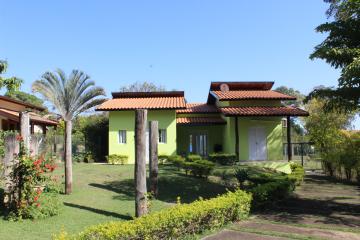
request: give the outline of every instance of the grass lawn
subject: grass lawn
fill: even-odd
[[[21,222],[10,222],[0,218],[0,239],[50,239],[53,234],[60,232],[62,228],[71,233],[76,233],[91,225],[110,221],[127,220],[131,219],[134,215],[134,186],[133,182],[134,166],[130,165],[119,166],[113,165],[83,164],[74,164],[73,170],[74,172],[74,192],[71,196],[61,195],[60,197],[64,205],[62,213],[58,216],[36,221],[25,220]],[[164,165],[159,168],[159,195],[158,199],[152,202],[152,212],[157,210],[170,206],[176,202],[176,198],[180,196],[182,202],[192,202],[200,197],[207,198],[213,197],[226,191],[225,186],[219,184],[213,181],[186,176],[182,173],[178,172],[176,168],[170,166]],[[56,172],[56,174],[63,175],[62,169]],[[0,184],[0,194],[2,191]]]

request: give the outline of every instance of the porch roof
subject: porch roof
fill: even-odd
[[[270,107],[266,106],[262,107],[256,106],[258,107],[226,107],[220,108],[221,112],[226,116],[307,116],[310,114],[306,111],[295,107],[286,106],[276,107]]]
[[[29,113],[30,121],[31,123],[50,126],[54,126],[58,125],[58,122],[53,120],[47,119],[36,114],[32,112]],[[14,111],[2,108],[0,108],[0,116],[3,116],[16,122],[19,122],[19,112]]]
[[[184,125],[207,125],[222,124],[226,124],[226,122],[223,118],[219,117],[181,117],[176,119],[177,124]]]
[[[220,110],[214,105],[212,105],[204,103],[187,103],[185,109],[180,109],[175,112],[178,113],[215,113],[220,113]]]
[[[161,110],[170,109],[181,109],[186,108],[186,105],[184,96],[184,92],[176,91],[169,92],[134,92],[136,93],[128,92],[120,92],[112,93],[113,98],[105,102],[95,109],[99,111],[129,110],[142,109],[163,109]]]
[[[257,100],[261,99],[270,100],[296,100],[296,97],[291,96],[278,92],[271,90],[239,90],[233,91],[229,90],[231,91],[211,91],[210,93],[214,95],[220,101],[242,100],[252,100],[257,99]]]

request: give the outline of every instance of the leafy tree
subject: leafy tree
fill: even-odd
[[[89,76],[83,72],[78,70],[73,70],[68,77],[62,70],[59,69],[54,72],[47,72],[42,75],[41,79],[34,82],[32,86],[33,91],[41,94],[45,100],[53,104],[56,109],[61,116],[65,123],[65,193],[69,195],[72,191],[72,120],[81,113],[90,109],[100,104],[105,100],[99,96],[105,96],[105,92],[103,88],[97,87],[95,86],[95,82],[91,80]]]
[[[325,108],[335,108],[340,107],[344,110],[360,109],[360,0],[324,0],[330,3],[330,7],[327,12],[329,17],[334,17],[334,21],[321,24],[315,30],[320,33],[328,33],[327,38],[320,44],[316,46],[314,52],[310,55],[310,59],[323,59],[333,67],[342,71],[338,83],[338,87],[316,89],[310,93],[307,100],[314,97],[319,97],[327,100]]]
[[[166,90],[165,87],[161,86],[158,86],[153,83],[149,82],[135,82],[135,83],[125,86],[121,87],[120,90],[122,92],[151,92],[160,91],[164,91]]]
[[[281,86],[274,89],[274,90],[281,93],[296,97],[298,99],[294,100],[284,101],[283,103],[288,106],[292,106],[299,107],[303,106],[303,101],[305,97],[306,96],[299,91],[292,88],[289,88],[285,86]],[[293,118],[291,118],[291,122],[292,130],[298,135],[298,136],[293,136],[297,139],[299,135],[300,136],[303,136],[304,134],[304,129],[301,123],[302,122],[297,121],[297,119]],[[299,139],[299,141],[302,141],[302,139]]]
[[[22,80],[18,78],[14,77],[7,78],[0,76],[0,89],[4,87],[6,88],[8,92],[11,92],[15,91],[19,89],[22,83]],[[1,60],[0,61],[0,75],[6,73],[8,66],[8,65],[7,61]]]
[[[289,88],[285,86],[280,86],[275,89],[275,91],[292,96],[296,97],[298,99],[294,100],[284,101],[284,104],[288,105],[292,105],[298,107],[302,106],[303,104],[303,100],[305,99],[305,95],[303,94],[299,91],[292,88]]]
[[[44,101],[41,99],[35,96],[35,95],[20,91],[15,91],[9,92],[9,91],[5,93],[5,97],[6,96],[22,101],[26,103],[29,103],[40,107],[44,107]]]
[[[349,127],[354,117],[354,114],[340,113],[335,109],[328,111],[324,111],[324,105],[327,103],[323,100],[313,98],[305,107],[310,115],[304,119],[306,129],[309,135],[310,141],[314,142],[315,146],[317,150],[320,154],[324,166],[326,171],[331,175],[333,175],[339,159],[340,155],[339,147],[341,147],[344,140],[343,137],[342,130]]]

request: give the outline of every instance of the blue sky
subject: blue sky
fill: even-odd
[[[276,86],[284,85],[295,88],[306,94],[318,85],[335,86],[339,73],[321,60],[310,61],[309,56],[315,45],[321,42],[326,36],[315,32],[313,28],[327,20],[325,13],[328,6],[321,0],[287,1],[270,0],[266,1],[213,0],[141,1],[96,1],[92,0],[84,1],[5,1],[1,2],[0,20],[2,24],[0,43],[0,59],[7,59],[10,65],[7,75],[15,75],[25,80],[22,90],[29,91],[32,82],[37,79],[46,71],[61,68],[68,72],[74,69],[81,69],[87,73],[101,86],[105,88],[108,95],[122,86],[137,81],[150,81],[170,89],[184,90],[189,102],[206,102],[210,81],[275,81]],[[360,121],[356,121],[356,128],[360,129]]]

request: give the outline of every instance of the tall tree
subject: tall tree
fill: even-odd
[[[156,84],[149,82],[135,82],[135,83],[125,86],[121,87],[120,90],[122,92],[151,92],[160,91],[164,91],[166,90],[165,87],[156,85]]]
[[[35,95],[20,91],[16,90],[17,91],[8,91],[5,93],[5,97],[6,96],[22,101],[26,103],[29,103],[40,107],[44,107],[44,101],[36,96]]]
[[[68,77],[62,70],[59,69],[54,72],[47,72],[42,75],[41,79],[34,82],[32,86],[33,91],[41,94],[46,101],[52,103],[65,122],[65,193],[69,195],[72,191],[72,121],[77,115],[102,103],[105,100],[100,96],[105,96],[105,92],[103,88],[95,86],[95,82],[91,80],[89,76],[83,72],[78,70],[73,70]]]
[[[324,100],[314,98],[308,102],[305,106],[306,109],[309,113],[309,117],[304,119],[306,129],[310,139],[310,141],[314,142],[316,149],[320,155],[322,159],[325,170],[331,175],[333,175],[336,162],[337,154],[342,141],[341,137],[342,137],[341,131],[346,128],[350,127],[352,121],[355,115],[348,113],[340,113],[335,109],[324,111],[324,107],[326,103]]]
[[[338,80],[338,86],[326,88],[316,89],[310,93],[307,100],[313,97],[320,97],[327,100],[325,107],[332,108],[341,107],[342,110],[347,110],[360,109],[360,0],[324,0],[331,4],[327,12],[328,17],[333,17],[333,21],[322,24],[317,27],[315,31],[322,33],[328,33],[327,38],[320,44],[316,46],[314,52],[310,55],[310,59],[323,59],[333,67],[341,70],[341,74]]]
[[[10,77],[8,78],[0,76],[0,89],[4,87],[6,88],[8,92],[12,92],[18,90],[20,87],[22,83],[22,80],[16,77]],[[7,61],[1,60],[0,61],[0,75],[6,73],[8,66],[8,65]]]

